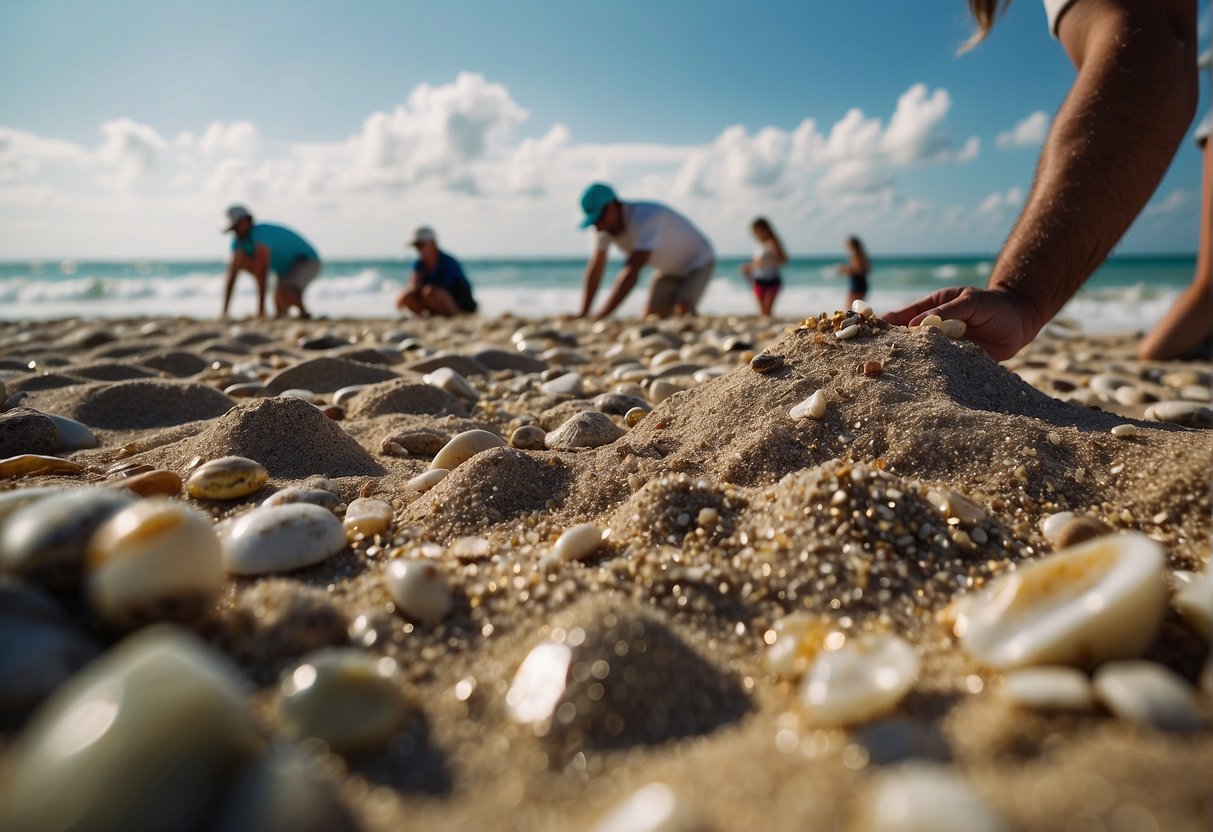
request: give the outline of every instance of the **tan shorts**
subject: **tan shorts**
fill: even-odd
[[[319,260],[305,258],[298,261],[288,269],[285,273],[278,275],[278,284],[292,287],[302,294],[309,284],[319,275],[322,265]]]
[[[650,289],[647,314],[671,315],[679,304],[686,306],[691,313],[695,312],[698,304],[714,272],[715,261],[711,260],[707,264],[682,275],[676,275],[659,272],[654,275]]]

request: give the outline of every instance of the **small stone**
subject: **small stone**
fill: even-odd
[[[359,497],[348,504],[342,524],[349,539],[354,540],[359,537],[369,538],[387,531],[393,522],[394,512],[390,504],[382,500],[368,497]]]
[[[1001,694],[1012,704],[1025,709],[1043,711],[1088,711],[1094,706],[1094,697],[1090,681],[1086,674],[1075,668],[1063,666],[1043,666],[1017,669],[1005,674]]]
[[[893,709],[912,688],[918,674],[919,660],[912,646],[899,636],[866,634],[847,641],[837,649],[821,651],[810,663],[800,687],[800,697],[814,725],[841,726],[862,723]]]
[[[590,556],[600,548],[603,542],[603,530],[591,522],[571,527],[562,533],[552,548],[553,554],[565,561],[580,561]]]
[[[943,320],[940,316],[933,314],[927,316],[920,322],[919,326],[925,328],[942,328]]]
[[[485,430],[475,429],[455,435],[435,456],[430,466],[431,470],[444,469],[449,471],[481,452],[497,447],[503,447],[507,444],[499,435]]]
[[[837,340],[847,340],[855,338],[860,333],[860,325],[856,323],[841,328],[834,333]]]
[[[1168,730],[1185,732],[1202,728],[1206,722],[1197,702],[1193,689],[1178,674],[1164,666],[1150,661],[1134,660],[1109,663],[1101,667],[1094,676],[1093,687],[1101,702],[1119,718]]]
[[[545,436],[545,444],[547,448],[555,450],[572,450],[580,448],[594,448],[609,444],[624,436],[625,432],[614,423],[607,414],[591,410],[576,414],[556,429]]]
[[[625,425],[630,428],[637,426],[645,418],[649,411],[641,407],[633,407],[625,413],[624,418]]]
[[[424,493],[431,489],[444,479],[450,472],[446,469],[431,469],[411,479],[406,484],[406,491],[410,493]]]
[[[827,401],[822,390],[817,390],[803,401],[791,408],[788,415],[794,419],[807,418],[817,420],[824,418],[827,410]]]
[[[296,570],[322,562],[347,547],[346,535],[341,523],[332,512],[306,502],[269,507],[260,507],[219,524],[220,535],[223,545],[225,566],[230,573],[242,575],[258,575]]]
[[[228,500],[241,498],[257,492],[268,482],[268,472],[259,462],[240,456],[228,456],[208,461],[201,465],[192,472],[185,484],[188,494],[195,499]]]
[[[938,325],[943,334],[950,339],[955,340],[963,337],[967,330],[967,325],[965,321],[958,319],[949,319],[943,321]]]
[[[396,559],[389,563],[386,570],[385,583],[389,592],[401,613],[412,620],[424,622],[436,622],[447,616],[453,607],[452,593],[446,576],[436,564],[429,560],[413,559]]]
[[[939,766],[915,762],[881,772],[870,784],[857,802],[858,822],[851,828],[857,832],[989,832],[1008,832],[1013,827],[998,814],[962,779],[950,770]]]
[[[1126,423],[1115,426],[1111,429],[1111,433],[1115,436],[1122,438],[1129,438],[1137,436],[1138,431],[1135,425]]]
[[[762,373],[769,373],[783,366],[785,361],[784,356],[770,353],[761,353],[756,355],[750,360],[749,365],[755,372]]]

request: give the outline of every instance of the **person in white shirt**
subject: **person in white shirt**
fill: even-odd
[[[652,266],[655,270],[644,314],[665,317],[675,314],[693,314],[713,274],[715,263],[714,250],[706,238],[689,220],[666,206],[655,202],[621,201],[609,184],[595,183],[587,188],[580,199],[584,216],[581,228],[596,228],[593,250],[585,270],[583,303],[578,317],[589,317],[604,272],[609,248],[612,243],[628,256],[617,276],[607,299],[593,319],[600,320],[610,315],[635,287],[644,266]]]
[[[742,265],[742,274],[749,281],[757,299],[761,317],[771,317],[775,300],[782,287],[781,269],[788,259],[781,241],[768,220],[762,216],[754,220],[751,225],[752,233],[759,244],[751,261]]]
[[[964,320],[968,336],[997,361],[1010,358],[1032,339],[1100,265],[1149,200],[1173,158],[1194,116],[1198,97],[1196,1],[1192,0],[1044,0],[1051,28],[1077,69],[1077,76],[1050,129],[1037,166],[1034,182],[1021,214],[996,260],[986,288],[958,287],[944,289],[884,317],[894,324],[916,325],[929,315]],[[974,41],[983,38],[1009,0],[968,0],[980,31]]]

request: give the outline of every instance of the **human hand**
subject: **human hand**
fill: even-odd
[[[1045,322],[1031,301],[1017,293],[999,289],[989,290],[966,287],[949,287],[898,310],[884,315],[885,320],[898,325],[916,326],[929,315],[937,315],[944,320],[955,319],[964,321],[967,326],[965,337],[973,341],[996,360],[1001,361],[1014,356],[1021,348],[1032,340]]]

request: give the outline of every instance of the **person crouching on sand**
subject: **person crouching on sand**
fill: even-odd
[[[302,319],[311,317],[303,303],[303,294],[307,287],[320,273],[322,264],[314,248],[296,232],[282,226],[265,223],[255,223],[252,214],[243,205],[234,205],[227,209],[228,226],[225,231],[236,233],[231,245],[232,257],[227,271],[221,317],[227,316],[236,276],[242,270],[250,271],[258,283],[258,317],[265,317],[265,299],[269,272],[273,271],[277,278],[274,294],[277,317],[286,316],[292,307],[297,308]]]
[[[837,266],[837,271],[849,278],[849,290],[845,308],[850,310],[855,301],[864,299],[868,291],[868,278],[871,268],[871,263],[863,243],[857,236],[851,236],[846,239],[846,245],[850,253],[850,260]]]
[[[766,218],[760,217],[752,221],[751,230],[759,245],[751,262],[742,265],[743,276],[750,282],[758,302],[761,316],[766,317],[771,316],[775,300],[782,286],[781,267],[789,261],[781,241]]]
[[[412,274],[396,301],[397,310],[409,309],[418,316],[453,316],[477,311],[477,304],[473,297],[471,286],[462,266],[456,258],[439,249],[435,232],[428,225],[416,228],[410,245],[417,249],[419,256],[413,265]]]

